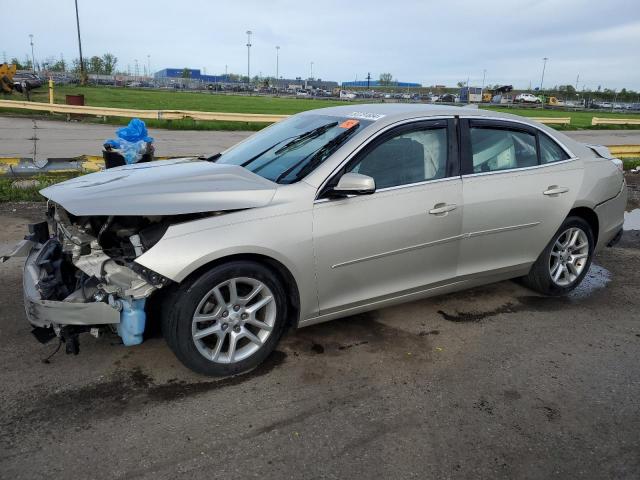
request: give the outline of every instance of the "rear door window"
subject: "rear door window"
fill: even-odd
[[[472,160],[472,173],[480,173],[530,167],[538,165],[538,156],[536,144],[536,138],[534,134],[522,131],[512,130],[506,128],[476,127],[472,126],[470,130],[470,137]]]

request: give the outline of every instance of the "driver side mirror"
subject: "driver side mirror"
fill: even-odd
[[[332,194],[345,195],[365,195],[374,193],[376,189],[375,180],[369,176],[357,173],[350,172],[343,174],[337,185],[332,190]]]

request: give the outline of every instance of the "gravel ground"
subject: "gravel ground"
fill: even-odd
[[[47,365],[41,361],[55,349],[55,344],[40,345],[30,336],[21,299],[21,262],[14,259],[0,267],[0,406],[0,477],[16,479],[63,478],[266,478],[453,478],[636,479],[640,477],[640,301],[637,285],[640,280],[640,238],[637,231],[627,231],[619,247],[606,249],[596,260],[582,287],[566,298],[542,298],[512,281],[381,310],[291,332],[264,365],[244,376],[219,380],[204,379],[183,368],[159,337],[126,349],[114,338],[82,337],[79,357],[58,354]],[[41,216],[43,204],[0,204],[0,247],[16,242],[24,233],[26,223]]]

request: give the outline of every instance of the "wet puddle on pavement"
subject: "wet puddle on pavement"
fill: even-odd
[[[468,323],[479,322],[499,315],[526,312],[555,312],[581,302],[605,288],[611,280],[611,272],[602,266],[592,263],[589,270],[578,287],[565,296],[549,297],[534,294],[514,297],[514,300],[490,310],[479,310],[463,311],[455,310],[448,312],[444,310],[438,310],[439,314],[446,320],[458,323]]]
[[[605,268],[595,264],[592,264],[589,270],[581,282],[568,296],[569,298],[576,299],[582,299],[605,287],[611,281],[611,273]]]
[[[640,207],[639,209],[635,209],[629,212],[624,212],[624,221],[623,230],[640,230]]]

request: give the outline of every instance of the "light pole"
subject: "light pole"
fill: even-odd
[[[75,0],[76,21],[77,25],[77,31],[79,51],[80,73],[80,84],[85,86],[86,82],[86,76],[84,68],[83,56],[82,53],[81,38],[79,20],[78,8],[78,4],[77,0]]]
[[[247,29],[246,33],[248,37],[247,45],[247,71],[248,83],[249,85],[251,81],[250,72],[250,57],[251,39],[252,31]]]
[[[276,46],[276,88],[278,88],[279,70],[279,54],[280,46]]]
[[[147,72],[149,77],[151,77],[151,67],[150,58],[150,54],[147,54]]]
[[[483,77],[481,91],[481,96],[483,93],[485,83],[486,75],[486,69],[484,69],[483,72]]]
[[[35,66],[34,47],[33,39],[34,35],[33,34],[29,34],[30,42],[32,57],[32,70],[34,74],[35,72]]]
[[[541,79],[540,88],[541,93],[543,90],[543,85],[544,77],[546,66],[547,60],[548,62],[548,57],[544,57],[543,60],[543,66]]]
[[[313,67],[314,63],[312,60],[310,63],[310,80],[313,80]]]

